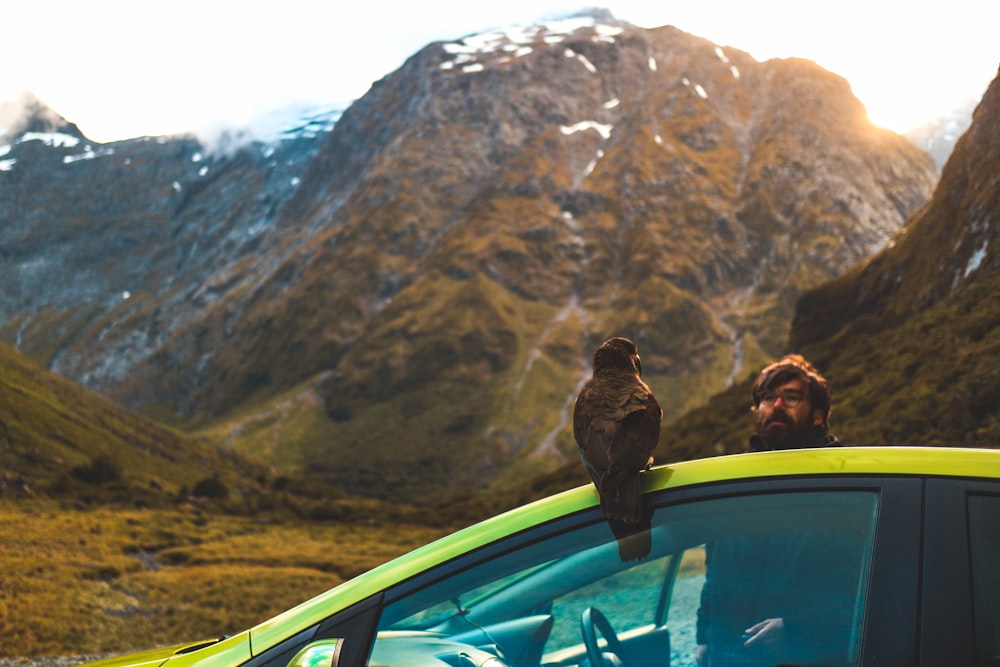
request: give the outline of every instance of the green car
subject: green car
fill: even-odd
[[[805,665],[1000,665],[1000,450],[903,447],[846,447],[734,455],[661,466],[643,474],[644,521],[615,531],[601,516],[593,486],[580,487],[516,509],[455,533],[372,570],[251,629],[220,640],[142,653],[95,663],[105,667],[146,666],[197,667],[622,667]]]

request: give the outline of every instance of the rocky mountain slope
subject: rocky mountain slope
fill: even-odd
[[[928,196],[937,177],[931,159],[903,138],[872,126],[845,80],[805,60],[764,61],[668,27],[645,31],[603,16],[428,45],[346,110],[331,132],[211,155],[192,138],[147,139],[106,145],[16,133],[0,170],[0,260],[15,282],[0,303],[5,339],[62,374],[152,415],[185,426],[257,458],[360,493],[428,502],[544,471],[576,456],[567,422],[572,399],[588,373],[591,350],[607,335],[627,335],[638,341],[649,381],[674,420],[783,347],[796,298],[881,249]]]
[[[974,114],[970,129],[959,139],[931,199],[916,213],[887,248],[843,276],[806,292],[799,300],[787,347],[805,353],[829,377],[834,397],[832,428],[849,444],[919,443],[933,445],[1000,446],[1000,372],[996,363],[1000,355],[1000,267],[1000,178],[1000,81],[995,79]],[[742,385],[716,398],[709,406],[684,417],[668,454],[677,457],[738,450],[750,426],[746,411],[750,385]]]

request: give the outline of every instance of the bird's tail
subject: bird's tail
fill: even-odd
[[[651,516],[647,515],[642,518],[640,522],[627,524],[613,520],[607,521],[618,544],[620,559],[623,563],[644,558],[651,552],[652,541],[651,526]]]
[[[618,543],[620,557],[623,563],[643,558],[650,553],[651,547],[650,516],[644,514],[641,502],[641,485],[638,471],[628,471],[613,475],[611,470],[602,478],[599,492],[602,513],[609,525]]]
[[[641,495],[641,485],[638,472],[634,471],[617,472],[609,470],[601,480],[599,491],[602,513],[606,519],[627,524],[635,524],[639,522],[642,516]]]

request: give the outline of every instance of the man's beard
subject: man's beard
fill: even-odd
[[[757,431],[759,436],[768,449],[778,450],[783,449],[791,449],[799,447],[807,438],[810,428],[808,424],[801,424],[797,425],[789,415],[783,412],[775,411],[764,424],[758,424]],[[786,428],[769,428],[772,424],[783,424]]]

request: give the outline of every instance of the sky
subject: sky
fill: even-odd
[[[12,101],[29,91],[97,142],[189,132],[209,133],[224,127],[250,127],[276,110],[303,105],[344,105],[366,93],[371,84],[402,65],[405,59],[430,42],[454,40],[469,34],[508,25],[524,25],[589,6],[608,7],[616,17],[642,27],[671,25],[719,44],[744,50],[759,61],[777,57],[805,57],[846,78],[876,124],[903,133],[973,98],[978,100],[996,75],[1000,59],[996,28],[1000,23],[1000,0],[953,0],[916,3],[911,0],[608,0],[604,3],[557,0],[423,0],[419,2],[368,0],[50,0],[44,3],[12,2],[3,8],[5,66],[0,74],[0,100]]]

